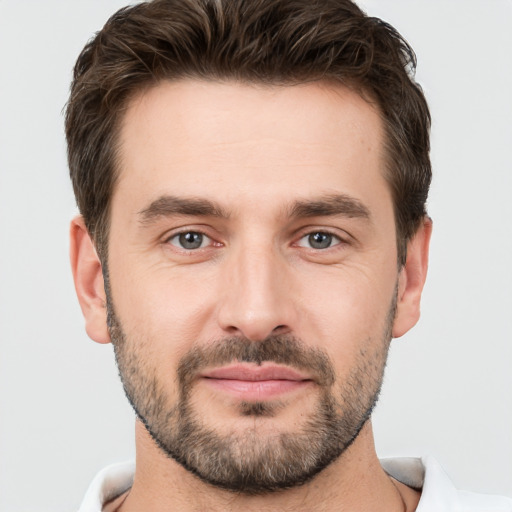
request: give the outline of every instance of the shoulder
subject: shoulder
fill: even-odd
[[[413,458],[384,459],[380,461],[385,471],[396,479],[411,487],[421,490],[421,498],[416,512],[512,512],[512,499],[506,497],[474,493],[470,492],[457,490],[437,461],[432,457],[422,457],[421,459]]]
[[[101,512],[105,504],[122,494],[132,486],[135,469],[135,464],[132,460],[131,462],[118,463],[109,466],[100,471],[93,480],[88,488],[78,512]]]

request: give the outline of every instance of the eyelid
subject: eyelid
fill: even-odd
[[[198,251],[202,249],[206,249],[212,246],[219,246],[223,245],[222,243],[217,241],[212,235],[208,233],[209,230],[204,227],[198,226],[184,226],[167,231],[161,238],[161,243],[165,245],[170,245],[178,250],[189,252],[193,252]],[[209,241],[208,245],[195,249],[187,249],[171,243],[171,240],[185,233],[196,233],[201,235]]]
[[[213,240],[208,236],[206,234],[195,231],[188,230],[180,233],[176,233],[167,239],[167,243],[168,243],[179,249],[189,251],[187,250],[192,250],[194,251],[205,248],[209,246]],[[203,236],[202,237],[201,245],[198,247],[193,249],[188,249],[179,245],[179,238],[182,234],[193,233]],[[172,243],[174,239],[176,239],[176,243]]]
[[[341,244],[346,243],[346,241],[339,236],[340,235],[335,234],[330,231],[326,230],[312,230],[305,233],[300,236],[295,244],[301,247],[316,251],[325,251],[333,248]],[[302,240],[309,238],[311,235],[321,233],[329,236],[333,238],[333,243],[329,246],[323,249],[319,248],[312,247],[305,244],[301,244]]]
[[[302,240],[303,238],[312,234],[318,233],[322,233],[327,234],[337,239],[341,243],[349,244],[350,243],[355,242],[355,240],[351,234],[344,230],[340,228],[328,226],[314,225],[309,225],[296,230],[294,238],[296,241],[293,245],[297,245],[298,241]]]

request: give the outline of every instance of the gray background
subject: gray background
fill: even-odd
[[[418,78],[425,90],[433,112],[432,157],[435,173],[429,208],[434,220],[430,273],[423,300],[423,316],[418,326],[405,337],[394,341],[382,397],[374,418],[378,451],[381,456],[434,454],[460,488],[512,496],[512,248],[512,101],[511,96],[512,4],[511,0],[360,0],[364,8],[394,24],[415,48],[419,61]],[[67,229],[75,208],[66,168],[62,110],[65,104],[72,65],[84,43],[124,1],[120,0],[0,0],[0,512],[76,510],[90,480],[103,465],[133,457],[133,416],[119,385],[110,346],[98,346],[86,337],[69,270]]]

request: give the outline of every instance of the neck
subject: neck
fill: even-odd
[[[365,425],[357,438],[341,457],[321,472],[310,482],[299,487],[262,495],[250,496],[237,494],[206,484],[161,452],[142,425],[137,421],[136,432],[137,456],[134,483],[131,491],[119,510],[123,512],[134,512],[142,510],[146,512],[194,512],[207,510],[213,512],[254,512],[294,511],[323,512],[366,512],[378,510],[382,512],[414,511],[420,495],[392,479],[382,469],[375,452],[372,429],[370,422]]]

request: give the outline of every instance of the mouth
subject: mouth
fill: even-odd
[[[236,363],[228,366],[208,370],[200,374],[201,381],[215,391],[228,394],[243,401],[263,401],[277,398],[286,394],[299,391],[313,384],[313,378],[289,367],[264,362],[260,367],[253,364]]]

